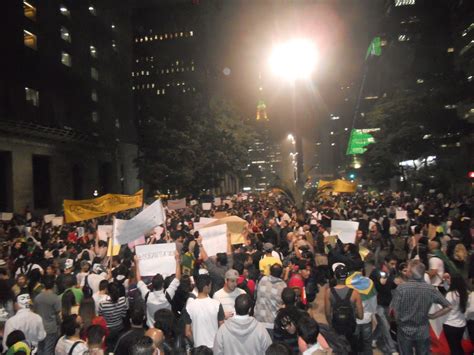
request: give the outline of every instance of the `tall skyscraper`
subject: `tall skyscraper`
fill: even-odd
[[[35,210],[60,212],[63,199],[91,198],[95,194],[111,192],[133,193],[138,187],[133,160],[136,156],[136,136],[134,132],[130,76],[131,60],[131,35],[128,0],[117,3],[110,0],[96,1],[57,1],[15,0],[3,3],[2,24],[4,37],[2,61],[4,72],[0,79],[0,210],[21,212],[26,206]]]

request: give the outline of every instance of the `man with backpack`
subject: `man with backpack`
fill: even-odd
[[[356,318],[362,320],[364,315],[362,301],[359,293],[355,290],[346,286],[345,282],[350,273],[347,268],[343,263],[338,263],[333,266],[334,275],[337,282],[336,286],[327,288],[325,296],[325,312],[327,320],[336,333],[345,337],[351,345],[352,352],[356,353],[357,346],[357,342],[354,336],[356,328]]]

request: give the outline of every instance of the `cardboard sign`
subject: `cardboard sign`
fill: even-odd
[[[397,210],[396,213],[396,220],[408,220],[407,211],[405,210]]]
[[[9,213],[4,212],[0,213],[0,220],[5,221],[10,221],[13,217],[13,213]]]
[[[176,261],[175,257],[176,245],[175,243],[166,243],[164,244],[160,244],[142,245],[136,246],[136,252],[139,262],[139,268],[141,276],[153,276],[160,273],[164,278],[175,273],[176,269]]]
[[[217,220],[215,218],[201,217],[200,216],[199,222],[195,222],[194,225],[194,230],[198,230],[202,228],[208,224],[212,223],[213,222]]]
[[[202,203],[202,209],[205,210],[211,210],[212,208],[212,203]]]
[[[111,225],[99,225],[97,229],[98,237],[99,235],[99,240],[107,241],[108,239],[112,237],[113,231],[113,226]]]
[[[134,241],[140,237],[153,230],[153,228],[166,222],[165,213],[162,205],[161,200],[157,200],[146,209],[141,212],[130,220],[126,220],[114,219],[114,238],[121,244],[126,244]]]
[[[54,214],[47,214],[46,216],[45,214],[43,218],[45,223],[50,223],[55,216],[56,218],[56,215]]]
[[[227,224],[223,224],[212,227],[207,228],[203,228],[198,231],[203,238],[203,245],[209,257],[210,256],[214,256],[218,253],[225,253],[227,250]]]
[[[51,220],[52,226],[59,226],[63,225],[64,218],[61,216],[57,216],[59,217],[55,217]]]
[[[214,200],[214,205],[216,206],[220,206],[222,203],[222,201],[220,197],[215,197]]]
[[[339,220],[331,220],[331,235],[337,235],[339,239],[343,243],[355,243],[356,233],[359,226],[359,222]]]
[[[175,210],[182,209],[186,208],[186,199],[184,198],[177,200],[169,200],[167,201],[167,205],[169,210]]]

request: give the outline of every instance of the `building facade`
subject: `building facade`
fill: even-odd
[[[63,199],[83,199],[110,192],[119,193],[134,193],[139,187],[133,162],[137,153],[130,86],[131,48],[131,31],[128,0],[119,5],[111,1],[96,1],[80,2],[68,0],[60,1],[13,0],[4,4],[2,23],[4,36],[4,53],[11,53],[2,57],[3,67],[7,68],[0,79],[0,210],[22,212],[26,206],[35,211],[61,212]]]

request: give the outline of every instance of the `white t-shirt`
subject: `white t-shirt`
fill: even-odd
[[[95,309],[97,314],[99,311],[99,307],[100,303],[106,300],[108,296],[106,295],[108,294],[100,294],[99,292],[95,292],[97,293],[94,293],[92,297],[93,297],[95,304]]]
[[[237,287],[230,293],[226,292],[223,288],[219,290],[213,295],[213,299],[219,301],[223,308],[224,312],[234,312],[235,314],[235,299],[240,295],[245,293],[245,291]]]
[[[219,319],[223,320],[224,317],[221,304],[216,300],[208,297],[206,298],[198,298],[186,304],[186,312],[189,317],[191,323],[193,335],[194,345],[196,347],[204,345],[212,349],[214,344],[214,340],[218,330]]]
[[[106,280],[106,274],[104,273],[98,274],[92,273],[88,275],[87,274],[87,279],[89,287],[93,290],[93,294],[99,291],[99,285],[101,281]],[[80,284],[81,288],[84,286],[86,277],[85,276]]]
[[[437,274],[434,278],[430,278],[430,283],[434,286],[439,286],[443,283],[444,267],[444,263],[440,258],[436,257],[431,257],[429,260],[429,268],[430,270],[437,269]]]
[[[461,312],[459,308],[460,304],[460,297],[456,291],[449,291],[446,295],[446,299],[451,303],[452,307],[451,311],[448,313],[447,318],[444,324],[454,327],[461,327],[461,328],[466,326],[466,319],[465,314]]]
[[[80,355],[84,354],[88,352],[88,348],[85,342],[81,340],[70,340],[65,338],[65,336],[62,336],[58,341],[55,348],[55,354],[58,355],[69,355],[70,350],[74,344],[74,343],[78,342],[78,343],[74,348],[72,354],[73,355]]]

